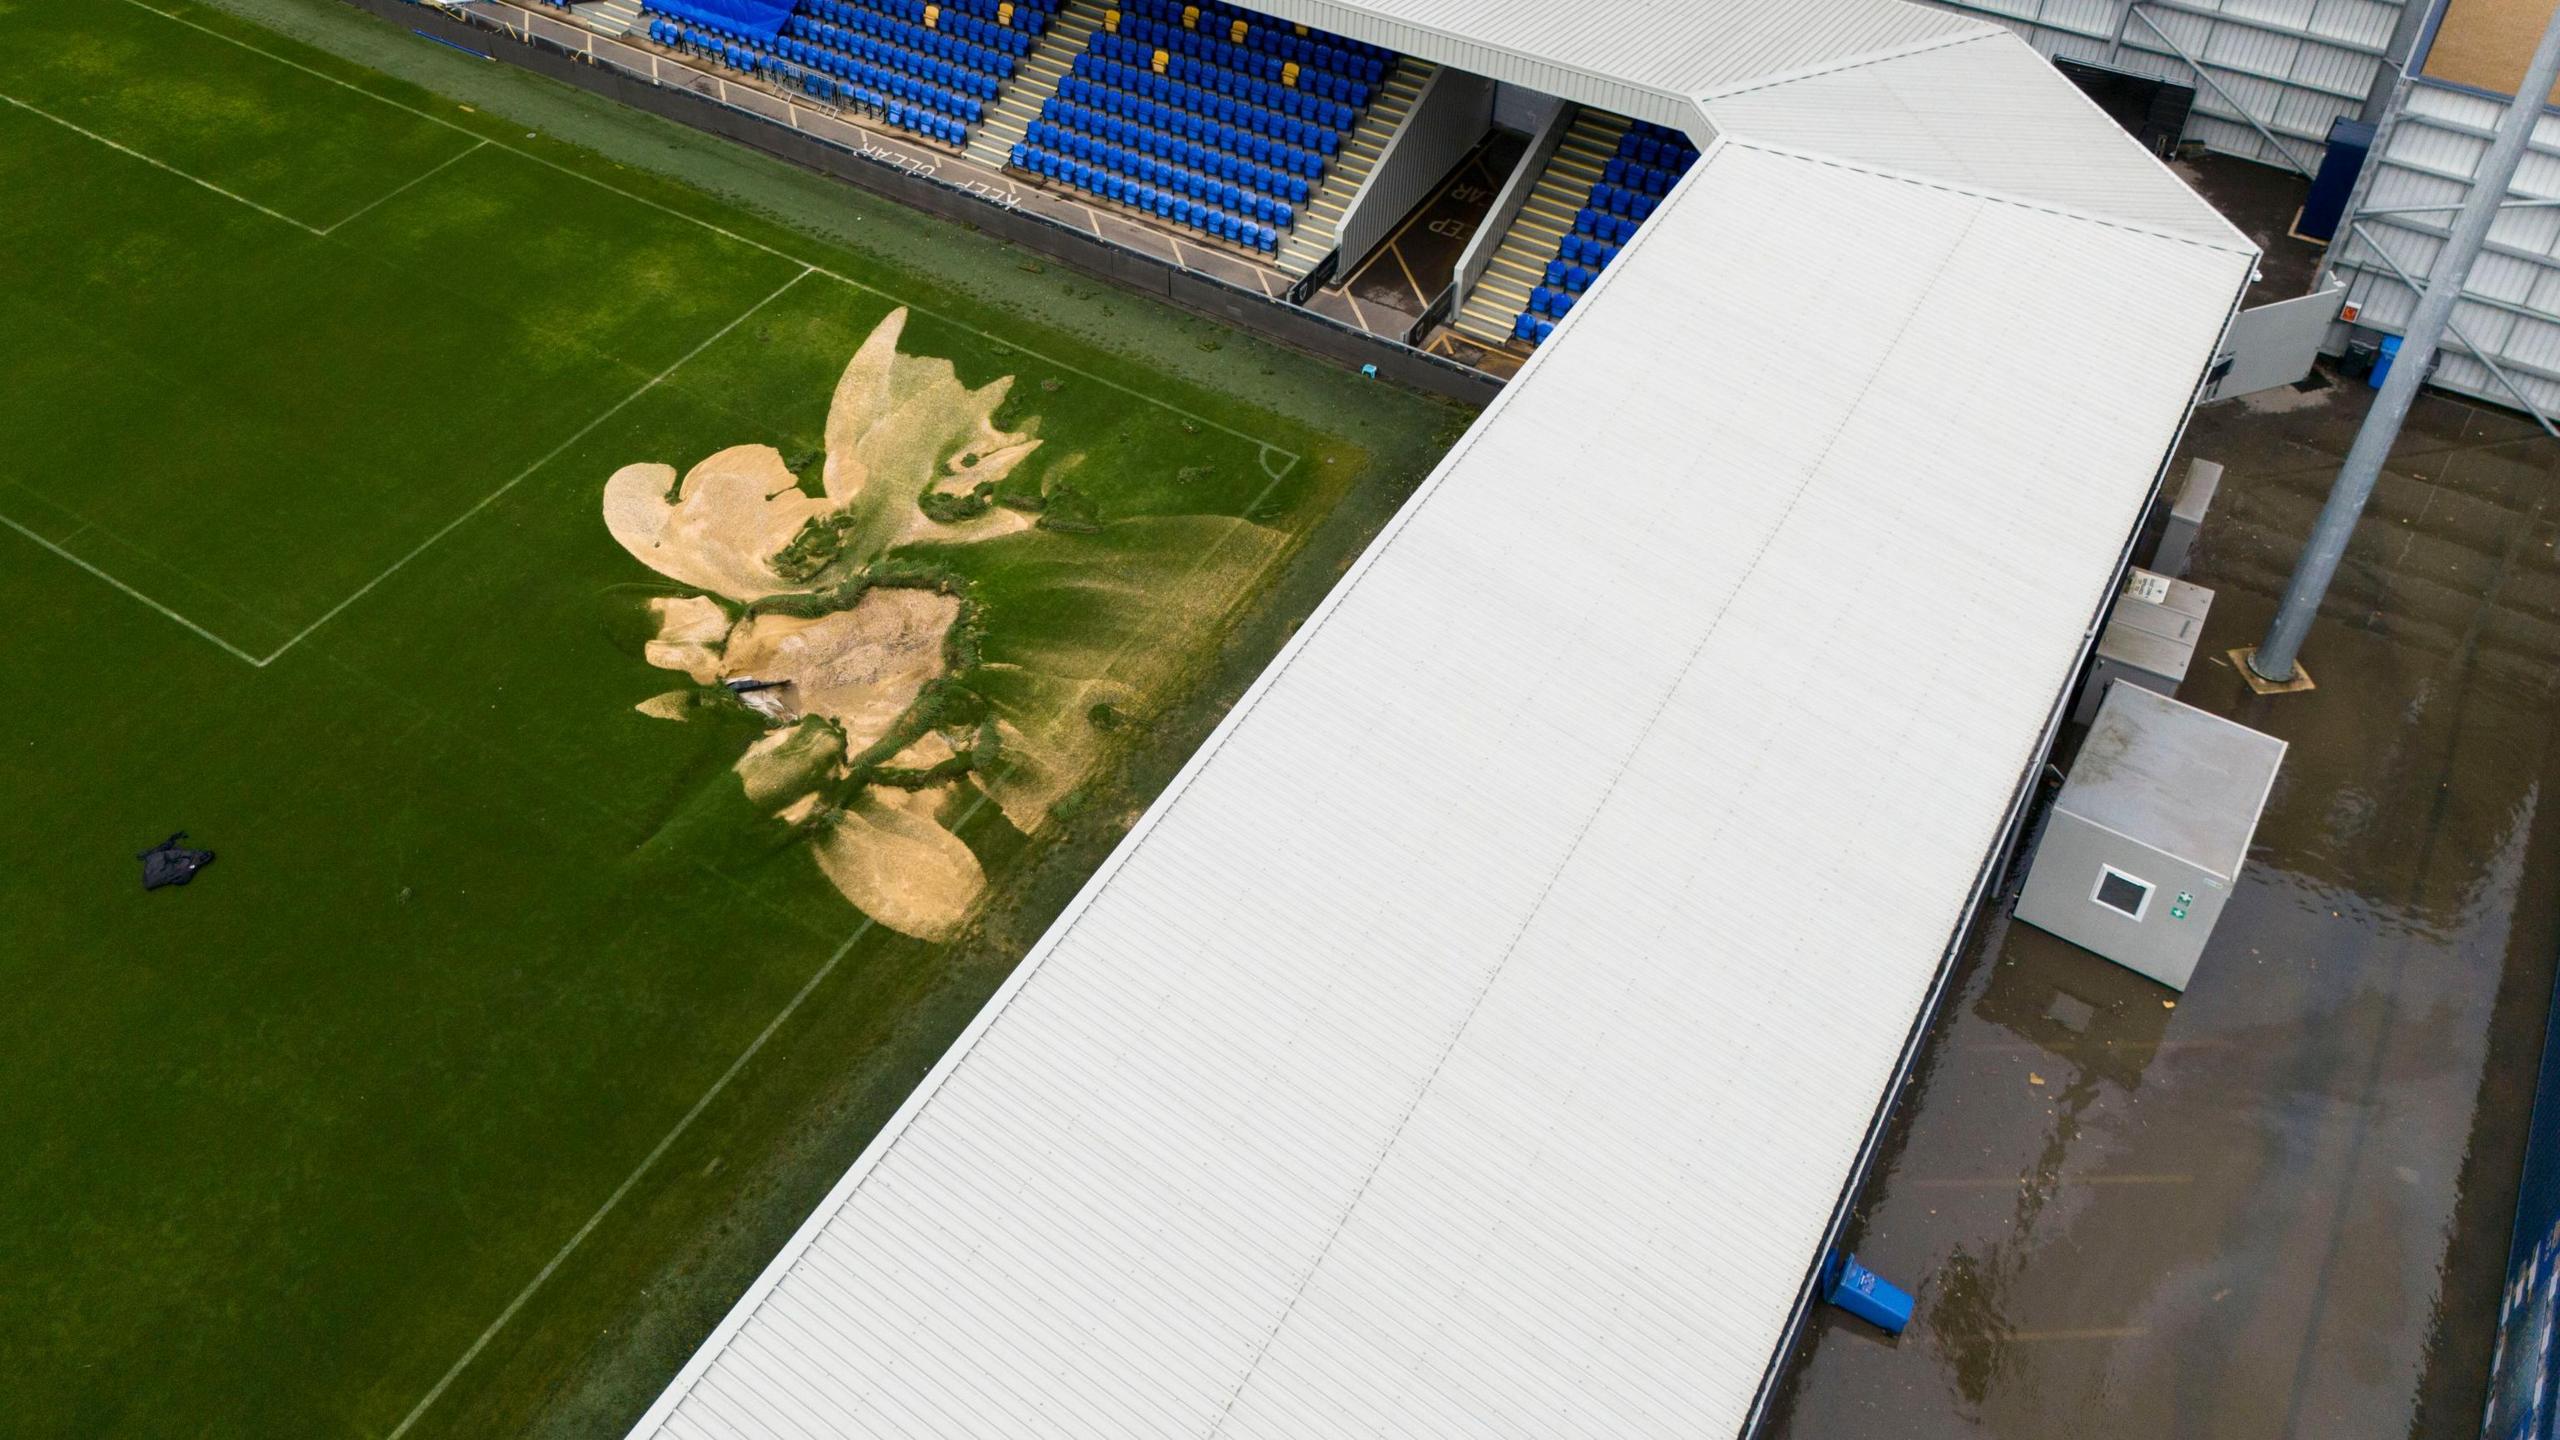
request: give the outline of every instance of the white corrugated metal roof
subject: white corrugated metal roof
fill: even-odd
[[[2251,263],[2252,256],[1774,147],[1714,146],[1581,307],[1449,456],[651,1410],[635,1433],[674,1436],[1719,1436],[1743,1427],[1977,880]]]
[[[1892,0],[1821,0],[1817,3],[1774,4],[1764,0],[1355,0],[1256,0],[1253,8],[1435,61],[1677,127],[1696,123],[1695,95],[1755,80],[1815,71],[1966,36],[2004,33],[1996,23]]]
[[[2241,233],[2023,41],[2003,29],[1988,34],[1786,80],[1755,81],[1702,98],[1714,130],[1934,178],[2237,249],[2250,246]]]

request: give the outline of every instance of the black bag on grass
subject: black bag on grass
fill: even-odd
[[[188,884],[197,872],[214,861],[216,855],[210,851],[187,848],[180,845],[187,833],[181,830],[158,845],[137,855],[143,866],[143,887],[148,891],[172,885]]]

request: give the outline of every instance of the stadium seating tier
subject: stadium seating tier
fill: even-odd
[[[1512,337],[1533,344],[1541,343],[1619,253],[1699,155],[1695,145],[1681,132],[1639,120],[1625,132],[1600,181],[1592,185],[1571,231],[1562,238],[1556,256],[1546,263],[1545,283],[1530,290],[1528,308],[1514,317]]]
[[[966,146],[970,127],[982,121],[1054,15],[1054,0],[800,0],[795,8],[783,0],[643,0],[649,39],[830,105],[867,110],[895,128],[957,148]]]
[[[1378,47],[1299,27],[1230,6],[1185,4],[1172,0],[1128,0],[1108,10],[1007,159],[1011,166],[1270,256],[1302,212],[1399,57]]]

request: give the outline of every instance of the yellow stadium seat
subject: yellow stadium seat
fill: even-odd
[[[1011,0],[1001,0],[997,8],[998,23],[1010,27],[1015,8]]]
[[[1196,5],[1190,5],[1185,7],[1183,14],[1183,26],[1188,29],[1196,29],[1200,11]]]
[[[1163,49],[1158,49],[1153,52],[1152,65],[1153,72],[1159,75],[1166,74],[1169,66],[1169,53]]]
[[[1237,18],[1230,24],[1229,37],[1230,43],[1243,44],[1249,29],[1247,21],[1242,18]]]
[[[938,28],[940,9],[939,5],[927,4],[923,12],[923,24],[928,28]]]
[[[1284,62],[1282,81],[1285,86],[1293,87],[1297,85],[1300,72],[1300,66],[1296,61]]]
[[[1105,10],[1105,32],[1116,34],[1119,28],[1121,17],[1121,13],[1117,8]]]

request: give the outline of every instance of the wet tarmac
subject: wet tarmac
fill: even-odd
[[[2173,162],[2171,168],[2257,245],[2262,253],[2258,274],[2244,303],[2254,306],[2308,294],[2325,246],[2296,238],[2292,231],[2308,193],[2309,179],[2289,170],[2222,155],[2205,154]]]
[[[2560,449],[2521,416],[2423,396],[2303,656],[2319,687],[2307,695],[2252,697],[2222,654],[2256,640],[2372,392],[2343,382],[2200,411],[2186,449],[2229,467],[2189,576],[2219,592],[2184,699],[2293,744],[2239,885],[2190,990],[2183,997],[1996,913],[1975,934],[1856,1213],[1849,1241],[1869,1265],[1917,1292],[1918,1319],[1898,1340],[1823,1308],[1794,1356],[1767,1434],[1790,1437],[2446,1437],[2478,1434],[2525,1126],[2560,944],[2560,808],[2539,803],[2560,775],[2553,706],[2560,645]]]

